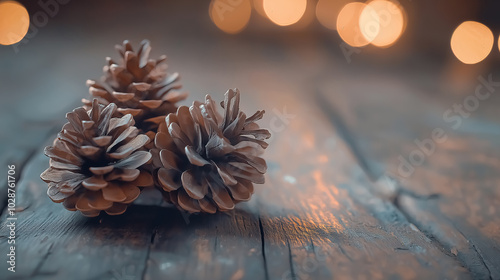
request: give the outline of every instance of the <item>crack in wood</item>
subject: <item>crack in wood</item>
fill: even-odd
[[[432,242],[436,244],[436,247],[440,249],[444,254],[455,259],[463,266],[473,275],[482,275],[482,270],[476,268],[464,258],[458,256],[460,255],[450,254],[451,250],[450,246],[446,245],[443,240],[441,240],[431,232],[422,228],[420,223],[409,214],[400,204],[401,196],[406,195],[401,193],[397,196],[394,204],[397,209],[401,212],[408,221],[412,223],[415,227],[426,235]],[[474,250],[482,264],[484,269],[488,272],[488,279],[493,280],[490,269],[485,262],[484,258],[477,249],[470,239],[469,239],[462,233],[460,229],[455,226],[451,221],[445,217],[442,218],[446,219],[453,227],[467,242],[471,244],[472,249]]]
[[[293,258],[291,248],[290,242],[288,238],[289,237],[286,237],[286,241],[288,249],[289,255],[289,263],[291,271],[291,275],[292,279],[297,279],[297,276],[294,269],[293,262]]]
[[[484,258],[482,254],[479,251],[476,246],[471,240],[467,239],[463,232],[457,227],[452,223],[450,222],[457,231],[466,239],[469,244],[471,244],[472,249],[475,251],[478,257],[478,258],[484,266],[488,273],[488,279],[491,280],[493,279],[492,273],[490,269],[486,263]]]
[[[350,150],[352,154],[369,179],[373,181],[380,177],[381,172],[376,170],[374,166],[369,163],[359,148],[347,126],[340,115],[336,113],[337,111],[334,105],[325,98],[321,92],[317,91],[315,96],[316,98],[317,104],[321,110],[327,117],[331,123],[341,139],[346,143]]]
[[[477,254],[478,254],[479,258],[488,272],[489,276],[489,280],[491,280],[493,279],[490,268],[488,266],[485,261],[483,256],[482,255],[478,250],[475,245],[471,243],[472,245],[472,247]],[[470,243],[470,240],[469,241]]]
[[[290,275],[292,279],[297,280],[297,275],[294,268],[293,262],[293,258],[290,241],[288,234],[287,236],[287,231],[285,231],[283,223],[283,221],[278,222],[280,223],[284,238],[285,238],[287,249],[288,249],[289,257]]]
[[[149,246],[148,246],[144,260],[144,266],[143,270],[141,274],[141,279],[145,279],[146,274],[148,269],[148,263],[150,260],[150,253],[154,245],[155,239],[157,235],[159,226],[159,222],[160,218],[158,213],[156,210],[156,218],[154,219],[153,226],[151,233],[151,237]]]
[[[259,226],[261,241],[261,246],[263,261],[264,265],[265,277],[266,280],[269,280],[269,275],[266,257],[265,248],[265,237],[262,223],[260,215],[259,214],[258,221]]]
[[[345,256],[346,256],[346,257],[349,261],[353,262],[353,260],[345,251],[341,244],[337,244],[341,253]]]
[[[51,250],[54,244],[55,243],[51,243],[49,246],[49,247],[43,257],[34,270],[31,276],[32,277],[34,277],[38,275],[42,275],[40,272],[41,269],[46,261],[48,257],[51,253]]]
[[[328,118],[333,127],[344,142],[354,158],[358,163],[363,171],[371,182],[374,183],[384,176],[386,176],[383,170],[377,170],[374,166],[370,164],[365,155],[358,146],[353,134],[349,130],[346,123],[337,111],[333,103],[325,98],[321,92],[317,90],[316,95],[316,103],[322,111]],[[376,196],[392,204],[403,218],[407,221],[412,223],[416,228],[427,236],[444,255],[454,258],[471,272],[472,272],[469,266],[455,256],[446,251],[444,248],[446,247],[441,241],[419,227],[419,224],[412,220],[410,214],[405,212],[405,211],[401,206],[399,201],[401,196],[405,195],[419,200],[440,199],[440,194],[421,195],[401,186],[401,184],[394,178],[388,177],[396,181],[396,187],[393,199],[388,199],[376,191],[370,191]],[[489,269],[484,262],[484,260],[481,255],[480,257],[486,269],[489,271]],[[344,253],[342,249],[339,244],[340,251]],[[491,271],[489,278],[491,279]]]

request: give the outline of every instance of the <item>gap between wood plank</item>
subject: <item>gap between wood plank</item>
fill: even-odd
[[[381,171],[377,171],[374,166],[373,166],[368,162],[359,148],[352,135],[339,114],[337,114],[335,106],[322,95],[318,90],[316,93],[317,104],[321,110],[327,117],[328,120],[330,120],[334,128],[338,133],[339,137],[345,142],[350,149],[355,159],[363,170],[367,175],[371,181],[375,182],[383,175]]]
[[[265,250],[265,239],[263,227],[260,215],[260,213],[258,219],[260,233],[262,250],[262,254],[263,258],[264,266],[266,280],[269,280],[269,275],[266,257]]]
[[[324,97],[322,92],[317,90],[315,95],[317,105],[326,116],[338,134],[345,143],[353,156],[372,183],[376,183],[386,176],[383,170],[379,170],[371,164],[368,161],[354,139],[353,135],[349,130],[345,122],[340,115],[336,113],[336,107],[331,101]],[[450,252],[445,251],[446,246],[438,239],[431,235],[428,231],[422,230],[419,224],[414,221],[407,212],[402,209],[398,202],[401,196],[405,195],[417,200],[425,200],[439,198],[439,194],[433,194],[426,196],[422,196],[402,188],[398,183],[396,187],[393,199],[387,199],[376,192],[372,192],[381,198],[390,202],[405,219],[414,225],[417,229],[425,234],[435,245],[445,255],[458,260],[461,264],[469,270],[469,272],[474,273],[467,264],[455,256],[448,253]],[[489,270],[485,263],[483,258],[475,248],[474,248],[481,259],[483,264],[488,271]],[[491,273],[489,278],[491,279]]]

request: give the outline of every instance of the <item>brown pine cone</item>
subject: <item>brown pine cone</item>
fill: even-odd
[[[175,83],[179,81],[179,73],[167,74],[166,56],[162,56],[156,60],[148,58],[151,49],[149,41],[145,40],[141,42],[139,50],[135,53],[129,41],[125,40],[122,45],[116,45],[117,50],[120,54],[121,60],[117,63],[108,57],[106,66],[104,66],[104,76],[101,78],[102,82],[98,82],[93,80],[88,80],[87,83],[91,95],[104,105],[115,103],[118,107],[118,117],[127,114],[132,114],[136,122],[136,126],[143,131],[156,131],[158,125],[164,118],[168,114],[176,111],[177,107],[176,102],[183,100],[187,97],[187,93],[178,91],[182,86]],[[91,105],[91,101],[83,99],[83,103],[89,108]]]
[[[204,103],[196,102],[190,107],[183,106],[179,107],[176,113],[171,113],[160,125],[155,138],[155,144],[156,148],[151,150],[153,157],[153,166],[157,168],[156,178],[163,191],[164,198],[176,205],[181,209],[191,212],[206,212],[213,213],[233,209],[236,203],[249,200],[254,190],[253,183],[264,183],[264,174],[267,168],[265,160],[258,156],[268,145],[264,140],[270,137],[269,131],[261,128],[254,122],[262,118],[264,111],[259,111],[247,118],[245,114],[239,110],[240,93],[236,89],[226,91],[224,103],[220,103],[224,109],[223,116],[218,112],[216,104],[208,94]]]
[[[55,202],[62,203],[66,209],[73,211],[79,210],[83,215],[91,217],[97,216],[102,210],[111,215],[122,214],[130,203],[136,199],[140,193],[140,188],[154,185],[152,175],[144,169],[144,164],[151,160],[151,155],[148,151],[144,151],[144,146],[150,141],[146,135],[138,134],[139,130],[134,126],[134,120],[129,113],[120,118],[111,118],[117,109],[116,105],[112,103],[106,106],[100,104],[94,98],[91,109],[87,111],[82,107],[76,109],[66,115],[69,122],[65,124],[52,145],[45,148],[45,153],[50,159],[50,167],[41,174],[41,179],[48,183],[48,196]]]

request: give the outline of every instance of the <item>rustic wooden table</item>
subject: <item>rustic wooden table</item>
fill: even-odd
[[[377,67],[363,61],[363,53],[351,64],[346,62],[337,44],[307,32],[295,34],[294,40],[276,33],[264,35],[266,42],[255,40],[259,32],[233,37],[222,35],[211,27],[204,33],[191,26],[138,28],[137,23],[157,12],[151,7],[136,9],[132,22],[110,23],[104,20],[106,12],[92,8],[94,22],[84,27],[75,23],[85,21],[88,14],[78,14],[83,4],[68,4],[61,13],[16,53],[8,46],[0,49],[3,66],[0,70],[2,102],[0,108],[2,167],[15,163],[17,175],[16,204],[16,273],[7,272],[8,235],[5,179],[0,190],[2,214],[0,232],[0,278],[5,279],[468,279],[500,279],[500,151],[499,96],[495,92],[455,128],[443,119],[444,112],[473,92],[478,81],[469,81],[462,94],[449,94],[444,76],[449,71],[439,63],[408,59],[393,63],[399,67]],[[115,56],[111,47],[126,37],[137,43],[146,36],[152,41],[154,55],[168,53],[170,69],[181,73],[184,86],[191,94],[185,105],[209,93],[220,99],[227,88],[240,87],[244,111],[249,113],[263,107],[268,113],[261,125],[271,129],[273,136],[266,154],[269,168],[264,185],[257,185],[254,198],[231,212],[212,215],[185,215],[162,203],[158,193],[152,192],[144,196],[123,215],[86,218],[51,202],[45,194],[46,186],[38,177],[48,164],[42,148],[51,142],[64,121],[63,114],[78,105],[78,100],[86,96],[85,79],[98,77],[105,56]],[[418,147],[415,142],[430,138],[435,128],[442,128],[447,139],[438,144],[409,175],[398,171],[401,156],[407,159]],[[170,11],[173,21],[182,19]],[[489,69],[479,69],[485,78]]]

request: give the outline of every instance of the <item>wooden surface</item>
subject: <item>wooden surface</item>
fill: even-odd
[[[443,112],[474,90],[475,80],[454,95],[441,87],[449,70],[419,59],[393,60],[391,66],[380,67],[361,54],[348,64],[336,43],[315,33],[293,33],[292,38],[271,31],[251,30],[244,36],[224,36],[207,23],[208,18],[196,14],[168,9],[168,3],[159,8],[149,4],[135,9],[131,21],[110,24],[107,10],[72,2],[15,55],[10,48],[0,48],[0,55],[6,66],[0,69],[2,102],[0,108],[2,165],[15,164],[19,174],[17,188],[17,273],[8,273],[5,258],[7,247],[6,211],[2,212],[0,232],[0,279],[308,279],[500,279],[500,126],[498,122],[498,98],[494,95],[455,130],[442,120]],[[112,46],[126,37],[137,43],[146,36],[152,41],[153,56],[168,53],[170,69],[181,72],[184,88],[191,93],[185,105],[208,94],[220,99],[227,88],[238,87],[242,93],[242,109],[249,114],[260,108],[267,110],[261,126],[270,128],[273,135],[265,155],[269,166],[265,185],[257,185],[252,201],[238,205],[236,211],[214,214],[185,215],[162,203],[157,192],[146,193],[122,216],[103,216],[89,219],[51,202],[39,175],[49,164],[42,152],[64,121],[64,114],[78,104],[79,99],[86,96],[85,79],[98,77],[106,55],[115,57]],[[415,148],[414,140],[427,138],[435,127],[443,127],[448,137],[408,178],[398,174],[398,156],[407,157]],[[164,17],[174,22],[184,20],[199,21],[199,26],[160,25],[149,29],[138,27],[142,19]],[[0,197],[5,210],[6,185],[1,184]],[[126,1],[116,12],[129,11],[133,5]],[[87,20],[91,10],[96,19],[85,26],[77,24]],[[416,67],[402,67],[413,62]],[[286,111],[290,118],[280,118]],[[181,10],[191,7],[178,4]]]
[[[121,274],[146,279],[160,279],[176,275],[175,279],[350,279],[384,279],[392,277],[407,279],[421,277],[457,279],[468,278],[468,273],[453,256],[449,256],[433,241],[407,220],[394,205],[373,195],[368,188],[371,184],[350,154],[348,149],[329,124],[326,117],[304,103],[299,104],[290,103],[288,108],[298,116],[286,129],[278,133],[267,155],[270,167],[267,183],[258,187],[253,201],[228,214],[183,216],[174,209],[154,206],[154,201],[147,206],[135,205],[124,216],[87,219],[76,213],[64,211],[61,206],[53,203],[45,195],[45,187],[38,177],[48,163],[40,148],[26,165],[18,190],[18,206],[23,210],[17,214],[19,223],[18,240],[19,262],[15,276],[39,279],[67,278],[88,279],[107,279]],[[285,157],[291,160],[287,163],[282,162]],[[316,126],[309,126],[309,122],[316,122]]]

